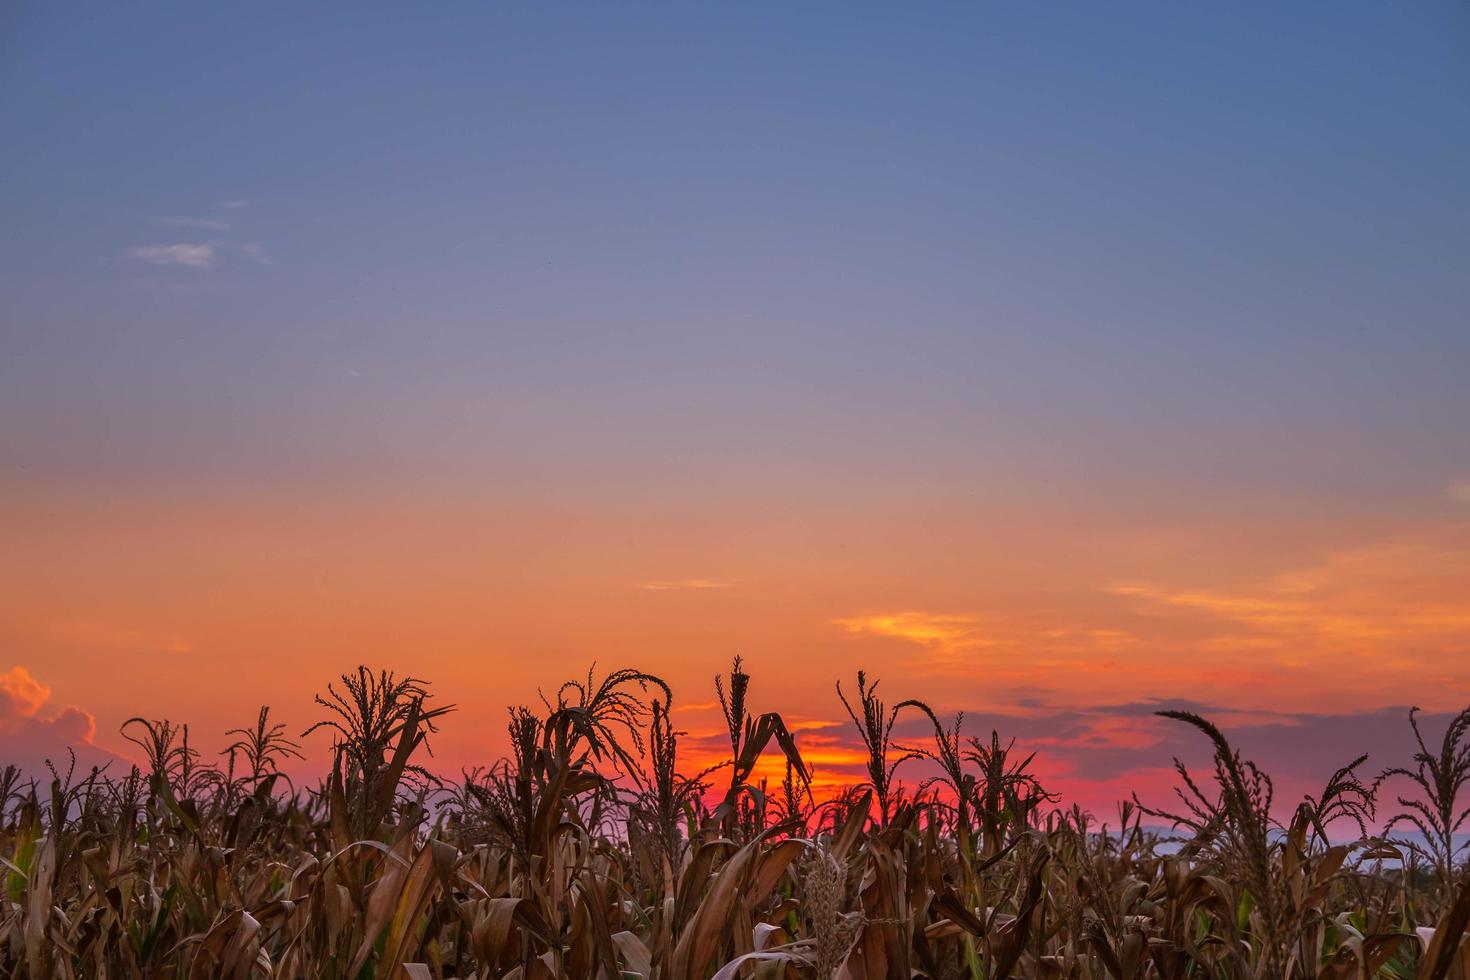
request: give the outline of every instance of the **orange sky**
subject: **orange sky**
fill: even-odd
[[[12,671],[9,727],[29,718],[28,753],[45,741],[37,725],[73,707],[95,719],[96,745],[123,752],[116,728],[130,714],[186,720],[207,749],[266,702],[296,730],[317,718],[309,699],[329,677],[360,662],[413,672],[459,706],[435,745],[441,767],[481,764],[502,750],[504,708],[598,664],[639,666],[673,683],[690,758],[719,752],[711,679],[738,652],[753,675],[754,707],[779,710],[797,727],[825,781],[850,779],[857,761],[832,684],[863,667],[881,679],[887,700],[922,697],[943,714],[965,710],[972,735],[997,726],[1038,750],[1043,773],[1096,807],[1129,785],[1161,781],[1161,760],[1191,741],[1135,708],[1151,699],[1197,703],[1227,724],[1311,726],[1312,720],[1416,703],[1433,713],[1470,703],[1465,655],[1470,619],[1470,521],[1455,491],[1357,520],[1295,516],[1288,523],[1217,512],[1208,524],[1183,512],[1149,519],[975,498],[899,505],[879,497],[832,509],[758,495],[736,505],[547,502],[465,495],[421,485],[390,492],[328,487],[318,499],[221,491],[194,495],[61,490],[32,494],[8,508],[0,642],[46,695]],[[325,739],[307,740],[322,759]]]

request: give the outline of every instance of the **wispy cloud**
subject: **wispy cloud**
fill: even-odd
[[[1470,477],[1466,477],[1453,482],[1447,489],[1447,494],[1450,499],[1458,503],[1470,505]]]
[[[811,719],[787,719],[787,729],[793,733],[838,730],[846,729],[846,722],[834,719],[809,718]]]
[[[155,224],[172,227],[180,227],[222,231],[229,230],[231,226],[228,222],[216,219],[181,216],[159,216],[152,219]]]
[[[124,654],[161,654],[180,655],[192,653],[194,648],[189,640],[176,634],[147,631],[104,623],[73,621],[53,624],[51,631],[54,638],[69,645],[94,651]]]
[[[1470,554],[1452,546],[1421,542],[1403,542],[1329,556],[1317,566],[1275,576],[1255,586],[1235,589],[1172,587],[1143,583],[1118,584],[1109,590],[1115,594],[1235,622],[1286,645],[1312,636],[1337,642],[1399,640],[1461,634],[1470,629],[1470,613],[1457,592],[1445,590],[1448,584],[1470,580]]]
[[[217,233],[203,241],[137,245],[124,250],[123,255],[130,260],[158,267],[179,267],[196,270],[203,270],[244,260],[260,266],[274,265],[274,259],[267,247],[257,242],[241,242],[228,235],[234,226],[233,220],[226,220],[226,216],[199,216],[195,214],[154,215],[149,221],[157,226]],[[247,207],[249,202],[242,198],[219,202],[214,210],[237,210]],[[162,288],[175,288],[175,284],[164,282]]]
[[[238,251],[243,255],[261,265],[272,265],[273,261],[267,249],[263,245],[247,243],[237,246]]]
[[[735,583],[730,581],[696,578],[678,580],[658,580],[641,583],[638,588],[647,591],[706,590],[713,590],[726,589],[733,587]]]
[[[126,254],[129,258],[161,266],[179,266],[200,269],[209,267],[215,258],[216,250],[214,245],[206,243],[179,243],[177,244],[137,246],[127,249]]]
[[[917,611],[905,611],[838,619],[834,621],[852,634],[868,634],[905,640],[941,652],[951,652],[985,644],[985,639],[978,633],[979,621],[975,616],[956,614],[940,614]]]
[[[1133,582],[1114,585],[1109,591],[1132,602],[1154,637],[1166,638],[1175,657],[1150,661],[1155,689],[1175,673],[1233,670],[1272,678],[1270,696],[1278,703],[1368,707],[1387,698],[1414,698],[1431,710],[1462,701],[1470,686],[1463,669],[1463,655],[1470,637],[1470,608],[1463,599],[1470,584],[1470,525],[1440,525],[1433,532],[1325,555],[1318,561],[1256,581],[1225,584]],[[1234,697],[1246,696],[1254,683],[1244,674],[1233,679],[1217,676],[1209,682]]]

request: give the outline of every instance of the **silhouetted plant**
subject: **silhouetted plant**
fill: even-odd
[[[933,762],[940,771],[938,775],[928,777],[920,783],[917,791],[919,795],[938,784],[945,787],[955,812],[955,826],[960,846],[968,846],[971,828],[971,809],[976,790],[976,777],[965,770],[962,739],[963,713],[957,713],[951,728],[946,730],[930,707],[925,702],[910,699],[900,703],[896,708],[912,707],[922,712],[930,721],[934,730],[933,748],[921,744],[904,750]]]
[[[507,727],[511,749],[511,759],[517,773],[529,779],[535,778],[540,775],[537,764],[537,755],[540,748],[542,729],[542,720],[528,707],[522,705],[509,709],[510,720]]]
[[[228,730],[226,736],[237,736],[221,754],[228,756],[230,773],[233,774],[237,753],[243,760],[246,768],[243,777],[253,786],[269,776],[279,774],[279,763],[288,758],[304,759],[298,744],[285,736],[286,726],[282,723],[271,723],[269,719],[269,706],[261,706],[254,728],[239,728]]]
[[[1374,820],[1376,811],[1376,786],[1363,783],[1356,770],[1366,762],[1368,756],[1366,752],[1333,773],[1319,796],[1307,795],[1300,807],[1320,844],[1328,841],[1328,826],[1336,821],[1349,821],[1356,827],[1360,839],[1370,836],[1369,825]]]
[[[617,775],[625,775],[637,781],[642,778],[636,757],[645,751],[643,728],[652,710],[644,698],[650,687],[663,694],[666,703],[672,702],[672,693],[662,678],[632,669],[615,669],[597,681],[593,665],[584,681],[568,681],[558,689],[555,703],[546,702],[551,713],[542,727],[543,747],[558,766],[579,765],[586,760],[613,764]],[[625,740],[632,746],[631,752],[624,744]]]
[[[453,705],[425,708],[428,693],[423,682],[414,677],[397,678],[393,671],[381,670],[376,675],[361,665],[355,672],[341,675],[342,691],[329,682],[326,696],[315,695],[315,703],[330,710],[332,716],[307,728],[303,737],[319,729],[333,730],[338,759],[333,776],[341,782],[352,830],[358,835],[375,835],[380,821],[387,815],[400,781],[409,774],[427,782],[434,778],[428,770],[410,760],[420,746],[429,751],[427,735],[437,731],[434,720],[455,709]]]
[[[1467,847],[1466,843],[1456,844],[1454,837],[1470,817],[1470,802],[1461,803],[1461,792],[1470,780],[1470,707],[1450,719],[1437,751],[1430,751],[1423,737],[1417,718],[1419,707],[1410,708],[1409,720],[1418,749],[1414,756],[1414,768],[1390,767],[1380,778],[1404,777],[1418,787],[1420,796],[1397,796],[1397,803],[1406,809],[1390,818],[1386,830],[1405,824],[1414,826],[1424,836],[1424,844],[1405,842],[1406,846],[1425,849],[1446,898],[1452,891],[1457,870],[1458,855]]]
[[[772,711],[753,716],[746,705],[751,676],[743,670],[741,657],[736,656],[733,660],[727,688],[722,678],[716,675],[714,681],[731,748],[729,785],[724,799],[716,813],[722,820],[728,833],[746,839],[763,829],[765,812],[769,804],[764,784],[754,787],[751,781],[760,758],[774,737],[785,759],[788,774],[809,795],[810,771],[802,758],[795,740],[779,713]]]
[[[849,702],[838,681],[836,687],[839,698],[857,729],[866,753],[865,767],[868,778],[863,785],[871,787],[879,807],[880,826],[888,826],[893,807],[902,791],[896,791],[894,779],[897,768],[906,761],[919,757],[918,753],[895,746],[892,742],[892,733],[899,708],[887,709],[876,694],[877,680],[869,686],[864,670],[857,673],[857,711]]]
[[[707,776],[729,763],[708,767],[692,776],[686,777],[678,772],[677,752],[680,733],[673,728],[668,705],[655,698],[651,703],[649,734],[650,771],[644,779],[646,789],[634,794],[630,810],[630,822],[655,839],[671,867],[677,867],[682,858],[686,836],[680,830],[682,824],[693,819],[705,793],[710,789]]]
[[[124,738],[143,749],[150,773],[150,781],[154,795],[172,796],[179,800],[188,800],[223,778],[212,766],[201,764],[199,752],[190,746],[188,724],[177,725],[168,720],[150,720],[134,716],[120,725],[120,733]]]
[[[1174,791],[1186,810],[1179,812],[1151,809],[1139,802],[1140,809],[1152,816],[1169,820],[1176,827],[1188,827],[1194,834],[1196,842],[1207,849],[1248,887],[1262,924],[1263,964],[1276,975],[1282,975],[1284,951],[1279,936],[1282,896],[1273,869],[1274,846],[1270,837],[1275,823],[1270,812],[1274,791],[1271,778],[1252,761],[1243,759],[1217,727],[1195,713],[1180,711],[1159,711],[1157,715],[1185,723],[1207,735],[1214,747],[1214,776],[1219,795],[1212,799],[1200,789],[1183,763],[1176,758],[1173,762],[1183,784]]]
[[[975,796],[978,820],[985,840],[984,854],[991,858],[1002,849],[1009,829],[1018,832],[1029,826],[1035,813],[1041,806],[1055,801],[1057,797],[1046,790],[1030,769],[1036,753],[1017,758],[1014,754],[1015,739],[1003,744],[997,731],[993,730],[988,743],[972,737],[964,757],[979,769]]]

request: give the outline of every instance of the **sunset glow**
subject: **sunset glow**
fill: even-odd
[[[1103,815],[1130,792],[1166,794],[1172,757],[1206,750],[1152,711],[1182,705],[1209,715],[1295,792],[1374,744],[1408,751],[1407,707],[1438,717],[1470,704],[1470,181],[1465,8],[1349,5],[1319,23],[1305,12],[1080,9],[1063,25],[1024,7],[953,13],[964,24],[927,30],[899,6],[825,17],[812,10],[663,10],[656,18],[490,7],[408,27],[366,16],[349,31],[311,9],[241,17],[200,9],[179,20],[102,7],[76,18],[39,6],[11,18],[0,57],[0,111],[18,142],[5,154],[0,327],[0,733],[7,762],[138,760],[118,728],[130,716],[180,720],[211,754],[264,703],[297,734],[321,717],[312,695],[359,662],[412,674],[457,708],[432,741],[435,768],[453,774],[506,752],[506,710],[587,671],[631,665],[669,680],[688,766],[714,765],[729,753],[712,679],[743,656],[754,710],[782,712],[825,794],[860,780],[864,759],[834,686],[864,668],[890,704],[918,697],[977,737],[1016,738],[1049,786]],[[321,774],[331,740],[316,732],[293,772]],[[902,714],[902,738],[926,736],[926,718]],[[785,770],[775,753],[757,771],[776,784]],[[1144,37],[1126,63],[1113,42]]]

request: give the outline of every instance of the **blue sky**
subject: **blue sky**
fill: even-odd
[[[202,445],[268,428],[282,399],[306,426],[299,439],[335,440],[362,410],[432,446],[426,423],[453,407],[488,422],[497,412],[482,383],[504,386],[557,436],[592,442],[609,433],[576,415],[601,411],[676,450],[710,433],[739,442],[748,420],[786,427],[795,451],[827,441],[833,415],[912,415],[898,436],[990,440],[998,453],[1105,438],[1145,466],[1135,440],[1185,444],[1171,423],[1186,423],[1225,441],[1275,425],[1342,450],[1376,440],[1395,465],[1419,469],[1450,452],[1470,402],[1463,383],[1470,156],[1470,15],[1462,3],[1391,7],[1378,4],[1070,7],[833,5],[690,7],[444,5],[406,17],[396,8],[22,6],[7,23],[0,105],[11,139],[0,169],[6,187],[3,286],[10,299],[6,408],[28,422],[9,442],[22,461],[50,454],[47,414],[61,409],[85,429],[89,394],[130,422],[138,451],[184,409]],[[1260,462],[1302,469],[1301,480],[1353,480],[1353,474],[1298,458],[1267,436]],[[154,264],[176,243],[209,247],[209,269]]]

